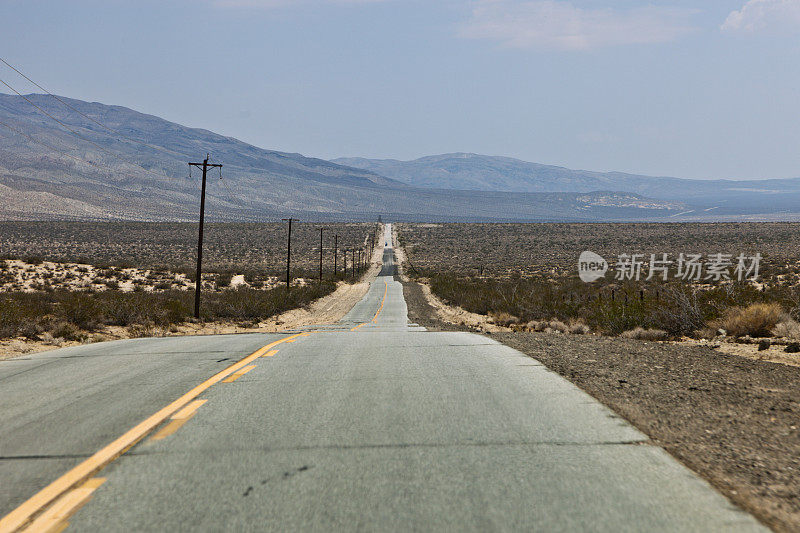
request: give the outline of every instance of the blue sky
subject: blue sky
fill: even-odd
[[[800,177],[800,0],[611,1],[605,0],[170,0],[166,1],[0,0],[0,17],[5,23],[0,42],[1,56],[53,92],[76,98],[126,106],[191,126],[202,127],[264,147],[320,157],[357,156],[407,159],[438,153],[459,151],[508,156],[567,167],[701,178]],[[25,93],[36,90],[3,66],[0,77]]]

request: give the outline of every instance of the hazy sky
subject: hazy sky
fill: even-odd
[[[86,0],[0,0],[0,55],[52,91],[75,98],[125,106],[194,127],[202,127],[264,147],[320,157],[357,156],[407,159],[436,153],[460,151],[509,156],[568,167],[702,178],[800,177],[800,0],[611,1],[607,0],[162,0],[158,1]],[[0,77],[25,93],[36,91],[2,65]]]

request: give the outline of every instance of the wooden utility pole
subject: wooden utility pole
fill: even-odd
[[[194,318],[200,319],[200,299],[202,284],[202,260],[203,242],[204,220],[205,196],[206,192],[207,172],[209,168],[221,168],[222,164],[209,164],[210,156],[209,153],[202,163],[188,163],[190,167],[193,166],[202,169],[202,180],[199,227],[196,272],[194,312]]]
[[[286,284],[287,292],[290,288],[290,284],[291,280],[290,271],[291,245],[292,221],[298,221],[298,219],[290,218],[281,219],[284,221],[288,221],[288,231],[287,254],[286,279]]]
[[[333,271],[334,275],[334,282],[338,274],[338,266],[337,262],[338,258],[338,234],[334,235],[334,237],[335,242],[334,245],[334,267]]]
[[[319,270],[319,283],[322,284],[323,266],[323,234],[324,228],[319,228],[320,236],[320,247]]]

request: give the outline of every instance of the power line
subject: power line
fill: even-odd
[[[158,174],[147,169],[138,164],[126,160],[117,154],[113,153],[96,143],[84,137],[79,133],[32,101],[29,98],[18,91],[2,79],[0,79],[0,82],[41,112],[59,124],[79,139],[94,146],[106,154],[122,162],[139,168],[144,172],[160,179],[166,177],[169,179],[175,179],[167,174]]]
[[[0,78],[0,82],[10,89],[44,114],[72,133],[80,139],[93,145],[102,151],[113,157],[119,157],[90,140],[86,139],[77,132],[33,102],[27,97],[12,87],[6,82]]]
[[[0,61],[41,90],[55,99],[68,108],[110,132],[121,138],[143,146],[164,152],[174,156],[182,154],[173,152],[165,148],[134,139],[123,134],[104,124],[90,116],[84,113],[55,94],[49,91],[1,57]]]

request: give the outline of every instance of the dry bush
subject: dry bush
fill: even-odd
[[[86,335],[76,326],[69,322],[62,321],[55,324],[51,330],[42,335],[49,335],[57,339],[62,339],[68,341],[82,341],[86,339]]]
[[[673,336],[690,335],[706,326],[706,318],[697,292],[691,287],[669,287],[664,289],[663,302],[652,312],[652,321]]]
[[[524,330],[529,332],[533,332],[540,331],[544,329],[540,324],[543,324],[539,321],[531,320],[526,323],[524,327]]]
[[[165,332],[162,328],[156,326],[150,322],[142,324],[136,324],[132,325],[127,328],[129,336],[133,338],[151,337],[164,336]]]
[[[757,303],[744,307],[735,307],[727,310],[722,319],[717,322],[718,326],[725,330],[727,334],[737,337],[747,335],[754,337],[765,337],[770,336],[771,332],[781,320],[784,315],[782,307],[776,303]]]
[[[591,332],[591,328],[582,321],[573,319],[569,324],[569,332],[572,334],[577,334],[579,335],[584,334],[588,334]]]
[[[556,319],[551,319],[547,324],[547,329],[551,331],[549,332],[568,333],[570,330],[566,323]]]
[[[492,323],[502,327],[510,327],[519,323],[520,319],[506,312],[499,312],[491,311],[487,314],[490,318]]]
[[[651,341],[662,341],[668,339],[668,333],[663,330],[650,328],[646,329],[641,327],[637,327],[633,329],[623,332],[620,336],[624,338]]]
[[[800,340],[800,323],[799,323],[787,315],[781,319],[781,320],[772,330],[772,334],[777,337],[781,337],[793,340]]]

